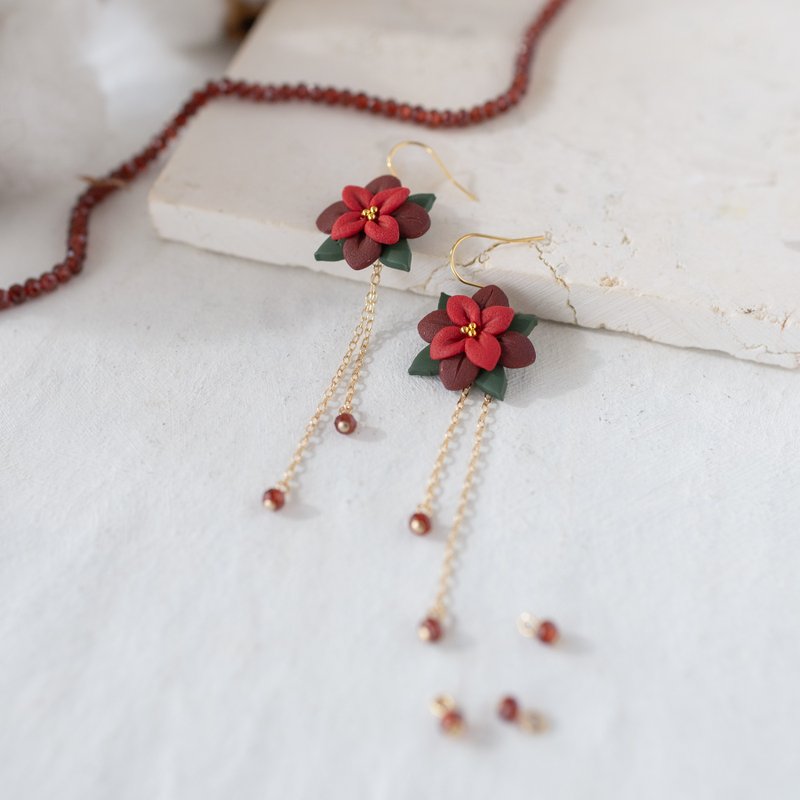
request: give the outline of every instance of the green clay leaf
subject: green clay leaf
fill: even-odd
[[[424,193],[410,195],[407,199],[408,202],[412,202],[422,207],[429,212],[433,206],[436,198],[434,194],[425,193]]]
[[[343,250],[343,241],[337,241],[329,237],[317,250],[314,255],[316,261],[339,261],[344,259]]]
[[[508,330],[518,332],[528,337],[538,323],[538,318],[531,314],[516,313],[508,329]]]
[[[494,370],[490,371],[482,370],[474,382],[474,386],[489,395],[497,399],[503,401],[507,385],[507,380],[504,368],[499,364]]]
[[[396,244],[384,246],[381,253],[380,260],[383,265],[390,268],[410,272],[410,267],[412,255],[407,239],[400,239]]]
[[[438,310],[446,310],[447,303],[451,296],[443,292],[442,292],[439,299],[438,306]]]
[[[439,374],[439,362],[432,359],[430,355],[430,346],[426,346],[416,357],[409,368],[409,375],[428,376],[434,376]]]

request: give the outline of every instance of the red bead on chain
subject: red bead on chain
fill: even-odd
[[[63,260],[38,278],[30,278],[0,291],[0,312],[51,292],[81,273],[87,256],[90,217],[96,207],[133,180],[156,160],[194,115],[211,100],[218,97],[237,97],[256,102],[274,103],[295,100],[344,107],[432,128],[453,128],[479,124],[505,113],[518,104],[528,89],[531,61],[537,42],[559,10],[566,4],[568,0],[549,0],[526,29],[514,63],[514,75],[508,91],[470,109],[431,109],[332,87],[308,86],[304,84],[259,84],[225,78],[212,81],[193,93],[175,116],[141,151],[100,178],[87,179],[89,186],[77,199],[69,218],[66,252]]]

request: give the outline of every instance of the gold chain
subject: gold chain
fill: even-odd
[[[463,409],[471,388],[471,384],[463,389],[452,415],[449,425],[444,436],[432,471],[427,484],[424,498],[417,508],[418,512],[424,513],[430,517],[433,513],[433,503],[440,483],[442,470],[451,444]]]
[[[282,478],[276,487],[288,495],[295,474],[303,458],[313,436],[321,421],[349,366],[355,351],[368,326],[371,331],[381,271],[381,263],[375,263],[361,316],[341,362],[313,415],[305,427],[305,431]]]
[[[372,330],[375,318],[375,312],[377,300],[377,294],[381,273],[381,263],[376,263],[373,273],[370,291],[367,296],[362,317],[363,335],[343,404],[340,409],[340,413],[350,413],[359,378],[365,359],[370,342]]]
[[[477,467],[488,414],[492,399],[491,395],[485,394],[476,426],[473,445],[457,509],[446,544],[445,553],[440,577],[438,590],[432,611],[432,615],[441,622],[445,619],[447,601],[456,558],[458,539],[466,513]]]

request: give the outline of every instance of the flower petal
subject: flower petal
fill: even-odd
[[[364,231],[366,235],[381,244],[388,245],[396,244],[399,240],[400,236],[398,223],[391,215],[382,214],[373,221],[367,221],[364,227]]]
[[[366,220],[359,211],[348,211],[338,218],[331,228],[331,237],[335,240],[347,239],[361,232],[364,228]]]
[[[484,308],[481,314],[481,330],[486,333],[496,336],[506,331],[510,325],[514,317],[515,313],[513,309],[507,306],[489,306]]]
[[[425,316],[418,324],[418,332],[424,341],[431,343],[434,337],[441,329],[452,325],[452,324],[445,310],[436,310]]]
[[[366,188],[352,185],[344,186],[342,193],[342,199],[349,209],[353,211],[361,211],[366,208],[369,208],[372,197],[372,193]]]
[[[467,338],[456,326],[450,325],[439,330],[433,337],[431,341],[431,359],[438,360],[446,359],[465,352],[465,342]]]
[[[384,190],[374,195],[371,199],[370,205],[377,206],[381,214],[391,214],[405,203],[410,193],[410,189],[403,187],[397,187]]]
[[[461,390],[472,384],[477,377],[479,372],[479,368],[473,364],[464,355],[460,355],[451,358],[445,359],[440,362],[439,376],[442,383],[448,390]]]
[[[431,223],[430,217],[427,211],[421,206],[416,203],[410,202],[405,202],[392,214],[399,224],[400,230],[400,234],[402,238],[417,238],[421,236],[429,230]]]
[[[343,249],[343,254],[348,265],[355,270],[360,270],[370,266],[379,259],[382,249],[381,245],[368,237],[362,233],[347,239],[344,244]]]
[[[365,188],[373,195],[377,194],[382,191],[387,189],[401,187],[401,182],[397,177],[390,175],[382,175],[368,183]]]
[[[348,208],[343,201],[337,201],[325,209],[318,217],[316,223],[317,228],[322,232],[330,234],[332,230],[333,225],[339,217],[348,212]]]
[[[497,338],[490,334],[482,332],[475,337],[466,339],[465,352],[468,359],[474,364],[484,370],[491,371],[496,367],[501,355],[501,347]]]
[[[480,325],[481,319],[481,311],[477,304],[469,297],[462,295],[455,295],[448,298],[446,309],[449,317],[453,324],[457,326],[463,326],[473,322]]]
[[[534,347],[529,338],[516,331],[507,331],[498,337],[501,348],[501,355],[500,362],[502,366],[510,368],[524,368],[534,363],[536,356]]]
[[[489,306],[508,306],[509,302],[507,297],[503,291],[498,287],[494,285],[488,285],[473,295],[473,300],[483,309]]]

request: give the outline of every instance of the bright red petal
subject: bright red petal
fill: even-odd
[[[491,306],[483,309],[481,313],[481,330],[486,333],[496,336],[506,331],[510,325],[514,317],[515,313],[513,309],[507,306]]]
[[[482,332],[476,337],[467,339],[465,347],[465,352],[468,359],[474,364],[484,370],[491,371],[496,367],[501,355],[501,347],[499,341],[493,335]]]
[[[455,326],[448,326],[438,331],[434,336],[431,342],[430,354],[432,359],[437,360],[446,359],[465,352],[465,340],[468,338]]]
[[[436,310],[426,315],[418,324],[418,331],[422,339],[430,344],[434,337],[442,328],[452,326],[450,320],[445,310]]]
[[[388,215],[382,215],[373,221],[367,221],[364,227],[364,231],[368,237],[383,245],[389,245],[397,243],[400,237],[398,223],[394,218]]]
[[[401,206],[407,199],[410,194],[410,189],[403,187],[392,188],[379,192],[372,197],[370,205],[378,207],[381,214],[391,214]]]
[[[342,199],[349,209],[353,211],[361,211],[366,208],[370,208],[370,202],[373,194],[363,187],[349,185],[344,187],[342,194]]]
[[[464,355],[460,355],[451,358],[445,359],[440,362],[439,376],[442,383],[448,390],[461,390],[472,384],[477,377],[479,372],[479,368],[473,364]]]
[[[449,317],[455,326],[461,326],[467,325],[472,322],[480,325],[481,317],[481,312],[479,306],[469,297],[462,295],[455,295],[448,298],[446,309]]]
[[[346,240],[343,247],[343,253],[346,262],[352,269],[357,270],[365,269],[373,264],[379,259],[382,250],[381,245],[366,236],[362,233]]]
[[[331,237],[335,240],[347,239],[359,233],[364,229],[365,219],[360,212],[355,211],[351,211],[342,215],[334,224],[331,230]]]

